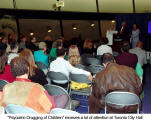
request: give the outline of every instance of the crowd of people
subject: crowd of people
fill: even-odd
[[[1,105],[5,107],[6,105],[11,104],[16,104],[29,107],[33,109],[39,113],[49,113],[54,108],[58,106],[58,101],[63,105],[59,108],[64,108],[64,107],[68,100],[66,95],[56,97],[49,95],[43,86],[49,83],[48,82],[46,77],[48,70],[38,68],[35,62],[40,62],[44,64],[50,71],[59,72],[63,74],[68,78],[69,78],[70,73],[75,74],[85,74],[92,83],[92,92],[89,99],[89,113],[99,113],[100,109],[104,109],[104,101],[105,97],[109,92],[116,91],[125,91],[134,93],[139,96],[142,91],[142,85],[140,75],[136,71],[138,64],[142,67],[140,67],[142,70],[143,65],[147,63],[146,60],[146,54],[143,48],[143,43],[139,41],[134,49],[130,49],[130,45],[128,41],[124,41],[122,46],[121,51],[118,56],[114,57],[114,52],[111,46],[108,46],[108,39],[103,37],[99,43],[99,41],[95,42],[89,39],[83,41],[77,38],[73,38],[70,42],[66,42],[66,41],[63,37],[59,37],[58,40],[52,41],[50,37],[47,36],[44,41],[38,43],[36,40],[36,37],[33,37],[28,41],[25,35],[20,37],[20,43],[14,40],[8,41],[7,37],[1,37],[0,44],[0,80],[6,80],[10,84],[5,85],[2,92],[1,101]],[[79,64],[82,64],[81,59],[83,54],[90,54],[95,57],[99,55],[101,60],[105,69],[96,74],[95,79],[89,71],[74,67]]]

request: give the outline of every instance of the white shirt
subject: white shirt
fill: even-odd
[[[136,47],[137,48],[130,49],[129,52],[137,55],[138,59],[138,61],[142,66],[147,63],[146,56],[146,52],[140,48]]]
[[[112,49],[112,48],[107,45],[102,45],[98,47],[97,51],[97,55],[103,55],[105,53],[109,53],[113,54]]]
[[[69,62],[64,59],[60,57],[57,58],[57,59],[52,62],[51,61],[50,67],[50,71],[58,72],[62,73],[68,77],[69,79],[69,75],[70,73],[75,74],[85,74],[83,75],[89,76],[90,74],[91,73],[84,70],[73,67]]]

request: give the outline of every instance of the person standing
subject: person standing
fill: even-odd
[[[138,24],[133,24],[133,28],[131,38],[132,48],[135,48],[137,43],[139,42],[139,39],[140,31],[137,25]]]
[[[126,22],[122,22],[122,25],[119,32],[121,37],[123,40],[124,41],[129,41],[129,29],[126,24]]]

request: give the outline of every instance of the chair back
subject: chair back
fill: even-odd
[[[81,63],[84,65],[86,65],[86,58],[93,58],[95,57],[91,54],[84,54],[82,55],[81,56]]]
[[[102,55],[97,55],[96,58],[101,61],[102,61]]]
[[[48,71],[48,68],[44,63],[40,62],[35,62],[38,67],[39,68],[43,70],[43,69],[47,69]]]
[[[107,103],[121,106],[125,106],[138,105],[137,112],[138,114],[139,112],[139,107],[140,101],[139,97],[135,94],[130,92],[121,92],[117,91],[119,92],[112,92],[108,94],[107,95],[105,98],[105,113],[107,112],[107,108],[106,105],[109,104]]]
[[[5,112],[8,114],[39,114],[37,112],[30,108],[24,106],[12,104],[8,104],[5,108]]]
[[[63,109],[59,108],[55,108],[51,110],[50,114],[80,114],[74,111]]]
[[[67,91],[63,88],[59,86],[55,85],[50,85],[46,84],[48,85],[44,85],[44,87],[48,92],[51,96],[53,96],[65,94],[68,96],[68,102],[65,108],[66,109],[71,109],[71,99]]]
[[[84,71],[85,67],[85,66],[81,64],[79,64],[75,66],[76,68],[83,69]]]
[[[101,61],[96,58],[86,58],[86,65],[100,65],[101,63]]]
[[[67,77],[68,76],[66,76],[63,74],[59,72],[50,71],[47,73],[47,77],[54,82],[58,84],[64,84],[68,82],[69,81]]]
[[[114,51],[113,54],[114,58],[115,57],[119,55],[119,53]]]
[[[9,83],[10,82],[8,82],[4,80],[0,80],[0,90],[3,90],[3,88],[5,85]]]
[[[70,74],[70,79],[73,81],[80,83],[88,83],[88,84],[92,82],[87,78],[89,77],[83,74]]]
[[[93,74],[94,75],[103,70],[105,68],[101,65],[89,65],[87,68],[87,70]]]

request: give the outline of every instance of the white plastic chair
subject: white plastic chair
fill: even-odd
[[[59,108],[55,108],[51,110],[50,114],[78,114],[80,113],[70,110],[63,109]]]
[[[112,92],[106,95],[105,100],[105,115],[107,112],[107,104],[110,104],[122,106],[127,106],[138,105],[137,112],[138,115],[139,113],[139,107],[140,101],[139,97],[135,94],[130,92],[121,92],[117,91],[119,92]]]
[[[12,104],[8,104],[5,108],[6,115],[7,114],[39,114],[37,112],[30,108],[24,106]]]

